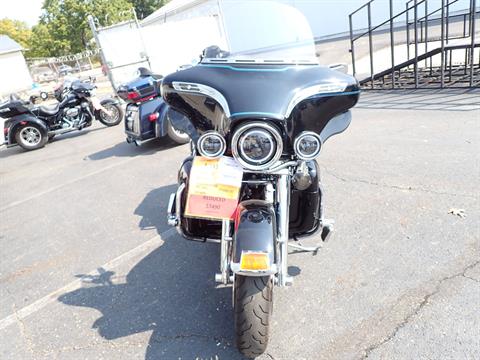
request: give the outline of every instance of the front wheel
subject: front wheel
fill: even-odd
[[[48,140],[48,138],[42,129],[38,125],[34,124],[28,124],[21,127],[16,131],[15,136],[16,141],[19,146],[26,150],[33,150],[41,148],[45,145]]]
[[[122,109],[120,105],[115,103],[106,103],[102,105],[108,112],[108,113],[102,110],[98,110],[96,113],[96,118],[104,125],[109,127],[118,125],[122,120]]]
[[[234,316],[236,345],[239,351],[248,358],[254,358],[260,355],[266,350],[268,342],[270,319],[273,307],[273,282],[271,277],[249,277],[236,275],[234,285]]]

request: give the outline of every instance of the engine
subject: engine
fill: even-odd
[[[65,128],[70,128],[77,127],[80,122],[80,108],[78,107],[72,107],[74,108],[69,108],[64,111],[62,120],[62,128],[67,129]]]
[[[64,112],[64,116],[67,120],[72,121],[74,121],[78,119],[80,111],[78,106],[73,108],[70,108],[65,110]]]

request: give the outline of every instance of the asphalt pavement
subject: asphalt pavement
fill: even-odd
[[[316,255],[294,253],[288,260],[295,284],[285,289],[275,288],[273,321],[269,348],[260,359],[480,359],[480,206],[479,197],[480,161],[480,92],[432,91],[363,92],[360,104],[354,110],[351,128],[325,143],[319,160],[325,193],[325,215],[335,219],[335,233]],[[164,141],[149,143],[139,148],[126,143],[122,126],[108,128],[98,125],[84,132],[59,136],[42,150],[26,152],[19,148],[0,149],[0,359],[215,359],[242,359],[233,345],[233,325],[230,288],[215,288],[214,275],[218,266],[219,245],[185,241],[165,223],[168,196],[175,188],[177,168],[188,152],[188,146],[176,146]],[[307,245],[319,243],[319,235],[303,241]]]

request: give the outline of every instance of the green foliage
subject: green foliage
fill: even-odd
[[[157,10],[162,6],[166,4],[169,0],[131,0],[131,2],[135,9],[137,14],[138,19],[143,19],[148,16],[152,13]]]
[[[54,57],[81,52],[92,46],[92,35],[88,25],[87,16],[92,15],[98,20],[99,26],[107,26],[133,17],[130,10],[134,7],[139,19],[143,19],[168,2],[170,0],[44,0],[40,22],[30,30],[25,23],[19,21],[7,19],[0,20],[0,34],[6,34],[27,49],[26,57]]]
[[[38,57],[47,57],[58,56],[61,54],[65,54],[69,53],[70,46],[67,40],[52,36],[51,30],[47,24],[41,23],[33,27],[29,50],[26,54],[27,58]]]
[[[24,48],[26,49],[29,47],[29,43],[31,35],[31,31],[28,27],[27,24],[21,21],[8,19],[9,18],[0,19],[0,35],[6,35],[18,43]]]
[[[31,57],[38,56],[59,56],[81,52],[89,47],[92,35],[88,25],[87,16],[91,14],[98,19],[100,26],[104,26],[128,19],[132,16],[130,10],[132,6],[128,0],[44,0],[43,11],[39,24],[32,29],[31,50],[27,55]]]

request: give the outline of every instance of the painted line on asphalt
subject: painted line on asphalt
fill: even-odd
[[[57,301],[58,297],[64,294],[81,288],[83,283],[82,279],[78,279],[57,290],[56,290],[10,315],[0,320],[0,330],[2,330],[9,326],[18,322],[37,312],[53,302]],[[175,228],[172,228],[148,240],[140,245],[113,259],[97,268],[112,269],[116,268],[121,264],[146,252],[162,244],[166,240],[177,233]],[[98,275],[98,271],[95,270],[88,273],[87,275],[93,276]]]

